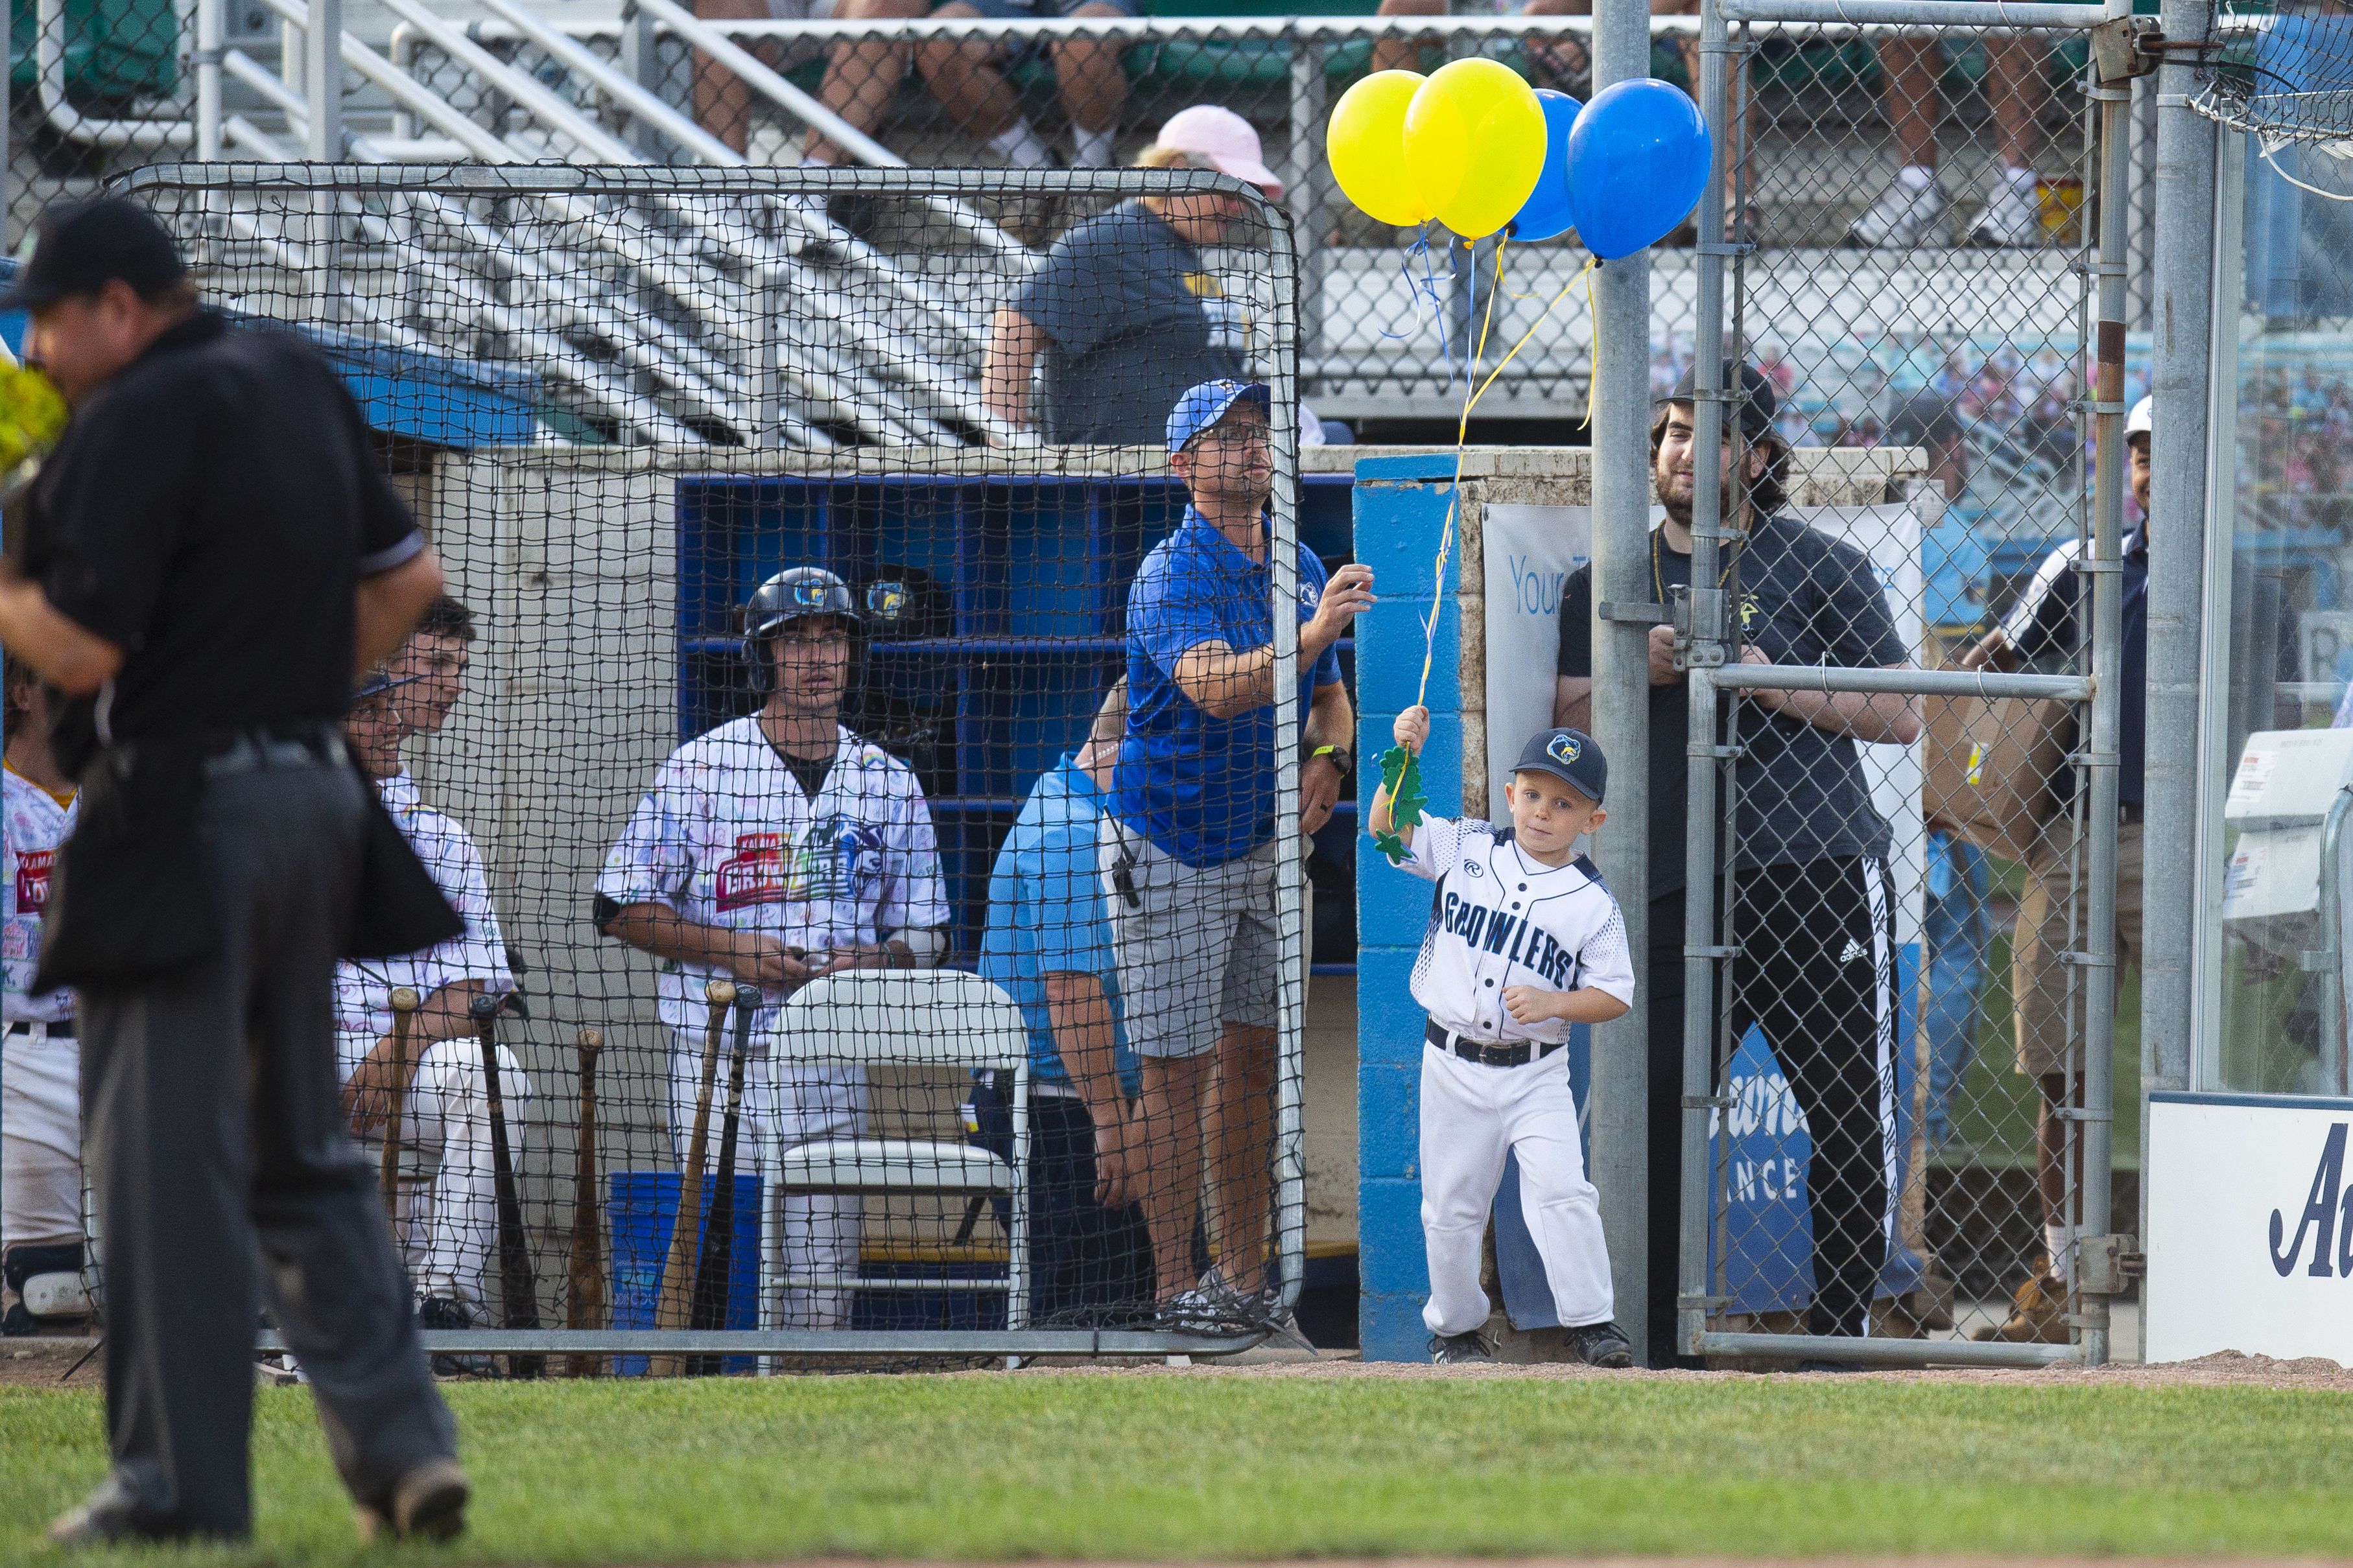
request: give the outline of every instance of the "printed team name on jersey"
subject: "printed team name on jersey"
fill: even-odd
[[[45,910],[56,851],[47,849],[18,851],[15,890],[16,910],[22,914],[37,914]]]
[[[1550,989],[1566,989],[1566,981],[1576,962],[1576,952],[1561,946],[1552,936],[1523,916],[1468,900],[1451,891],[1445,894],[1440,926],[1445,933],[1461,939],[1468,948],[1505,958],[1508,963],[1523,966],[1542,976]]]
[[[716,868],[714,903],[722,912],[761,904],[854,898],[861,884],[881,878],[885,868],[884,846],[880,830],[870,825],[834,816],[811,826],[788,845],[780,831],[742,833],[734,838],[733,853]]]
[[[734,840],[733,854],[720,863],[715,877],[715,905],[722,912],[765,903],[786,901],[788,896],[784,836],[776,831],[739,834]]]

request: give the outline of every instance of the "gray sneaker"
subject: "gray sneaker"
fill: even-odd
[[[1428,1341],[1431,1364],[1441,1365],[1485,1364],[1493,1363],[1493,1355],[1483,1335],[1476,1331],[1452,1335],[1434,1335]]]
[[[1634,1364],[1630,1346],[1620,1329],[1613,1321],[1599,1323],[1570,1327],[1564,1331],[1567,1348],[1586,1364],[1599,1368],[1616,1370],[1629,1369]]]

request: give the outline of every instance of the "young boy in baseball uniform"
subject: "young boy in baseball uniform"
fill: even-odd
[[[1585,1173],[1577,1117],[1563,1052],[1572,1024],[1609,1022],[1629,1010],[1635,985],[1623,921],[1613,896],[1576,841],[1605,821],[1606,760],[1592,738],[1572,728],[1538,733],[1523,751],[1510,785],[1510,826],[1424,816],[1416,826],[1395,825],[1387,786],[1375,795],[1367,824],[1376,835],[1394,830],[1408,850],[1400,868],[1436,884],[1430,918],[1413,973],[1411,993],[1429,1016],[1419,1088],[1422,1214],[1431,1292],[1424,1312],[1432,1361],[1444,1365],[1493,1360],[1482,1333],[1491,1305],[1480,1283],[1482,1237],[1508,1151],[1518,1154],[1523,1205],[1571,1350],[1588,1365],[1630,1367],[1630,1347],[1613,1320],[1612,1284],[1596,1192]],[[1393,726],[1396,743],[1417,757],[1430,732],[1427,708],[1405,710]]]
[[[39,958],[43,918],[56,851],[75,824],[76,794],[48,750],[48,710],[37,678],[11,659],[5,676],[5,847],[0,847],[0,916],[5,919],[5,1036],[0,1037],[0,1335],[33,1334],[39,1317],[69,1318],[86,1315],[80,1094],[73,993],[66,988],[35,994],[28,988]]]

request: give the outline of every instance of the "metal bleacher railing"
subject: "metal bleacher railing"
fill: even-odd
[[[1340,90],[1368,68],[1484,51],[1512,60],[1540,84],[1589,92],[1587,18],[1152,16],[1012,22],[958,18],[850,22],[704,20],[673,0],[637,0],[598,19],[553,18],[515,0],[434,6],[422,0],[352,0],[344,11],[340,156],[353,161],[706,164],[797,162],[814,134],[854,164],[987,167],[1006,161],[983,134],[1006,105],[1064,161],[1075,153],[1054,69],[1062,49],[1092,43],[1117,51],[1113,156],[1131,161],[1174,110],[1207,101],[1237,110],[1260,132],[1301,247],[1302,390],[1319,415],[1354,422],[1442,421],[1459,410],[1464,327],[1493,257],[1373,225],[1339,196],[1323,165],[1321,124]],[[959,260],[955,298],[938,288],[937,250],[975,251],[1007,293],[1052,237],[1086,213],[1066,197],[937,201],[935,226],[887,253],[860,237],[856,203],[786,205],[774,237],[748,251],[679,206],[655,232],[615,228],[561,201],[421,205],[415,232],[392,236],[357,218],[364,241],[398,245],[466,306],[453,318],[422,322],[392,300],[346,300],[349,329],[391,344],[488,355],[511,338],[557,380],[568,429],[626,441],[988,441],[1007,438],[983,408],[976,382],[990,299],[968,293],[975,269]],[[109,0],[86,13],[43,0],[17,42],[7,220],[10,243],[42,203],[136,164],[189,157],[275,163],[305,156],[311,91],[301,63],[308,0]],[[1782,28],[1776,56],[1753,62],[1750,130],[1761,158],[1804,157],[1824,177],[1794,183],[1755,239],[1799,248],[1833,244],[1895,176],[1873,39],[1861,27]],[[1576,422],[1583,417],[1592,332],[1579,275],[1587,255],[1571,241],[1511,249],[1490,335],[1506,344],[1552,313],[1480,405],[1486,416]],[[796,334],[796,351],[765,377],[773,347],[733,299],[744,268],[798,309],[820,312],[845,289],[892,298],[914,319],[948,321],[927,359],[864,313],[859,333]],[[1936,131],[1955,164],[1982,163],[1993,134],[1983,49],[1949,56]],[[1686,237],[1654,255],[1652,359],[1662,383],[1688,358],[1695,289]],[[606,311],[543,283],[576,250],[625,260],[667,301],[660,310]],[[1922,335],[1981,333],[1965,289],[1917,289]],[[942,84],[941,52],[995,70],[1005,93],[983,110]],[[1684,77],[1695,18],[1655,18],[1653,70]],[[303,226],[264,234],[234,214],[227,226],[310,276]],[[1963,285],[1987,260],[1930,243],[1901,259]],[[2047,119],[2060,132],[2077,113],[2070,58],[2055,56]],[[841,79],[862,69],[886,83],[845,106]],[[1841,409],[1820,438],[1851,439],[1870,423]],[[1247,280],[1248,258],[1211,253],[1220,278]],[[1263,304],[1242,295],[1230,307],[1243,332]],[[2002,540],[2014,531],[1998,494],[1987,503]]]

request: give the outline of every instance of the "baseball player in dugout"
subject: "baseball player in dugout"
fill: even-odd
[[[912,769],[839,721],[860,666],[864,626],[849,587],[831,572],[807,565],[772,576],[744,606],[745,655],[761,708],[686,743],[663,766],[607,857],[596,887],[597,929],[660,959],[659,1012],[673,1034],[671,1127],[682,1152],[688,1147],[706,1029],[705,984],[723,977],[757,1000],[752,1038],[767,1039],[784,998],[812,979],[858,969],[932,966],[944,955],[949,914],[930,811]],[[786,1196],[775,1205],[781,1288],[774,1321],[786,1329],[830,1329],[847,1322],[859,1250],[861,1202],[854,1194]],[[786,1065],[764,1055],[751,1062],[743,1094],[745,1129],[765,1129],[776,1148],[855,1133],[862,1120],[863,1070],[853,1064]],[[886,607],[898,601],[877,584],[869,601]]]
[[[352,763],[342,729],[355,676],[392,654],[443,584],[435,555],[378,467],[360,409],[328,364],[298,335],[236,330],[201,303],[167,232],[141,206],[109,198],[50,207],[2,309],[30,312],[27,351],[69,400],[71,422],[11,521],[23,532],[0,575],[0,640],[57,689],[50,735],[60,772],[79,780],[79,820],[51,871],[34,994],[75,986],[108,1292],[105,1373],[111,1472],[87,1502],[51,1527],[60,1543],[250,1535],[248,1452],[256,1330],[263,1301],[308,1375],[333,1459],[366,1531],[447,1537],[461,1527],[468,1492],[450,1421],[418,1342],[405,1278],[367,1167],[347,1134],[334,1066],[333,963],[414,950],[463,931]]]
[[[1617,1370],[1632,1366],[1630,1344],[1613,1320],[1613,1289],[1597,1191],[1587,1178],[1565,1047],[1572,1025],[1607,1023],[1630,1010],[1636,984],[1621,912],[1597,868],[1576,846],[1606,822],[1607,760],[1588,734],[1565,727],[1538,733],[1524,747],[1512,779],[1509,826],[1422,815],[1418,826],[1397,823],[1386,784],[1375,795],[1367,826],[1377,835],[1394,831],[1407,850],[1401,869],[1435,884],[1430,921],[1412,973],[1411,994],[1429,1016],[1419,1084],[1419,1157],[1430,1293],[1423,1315],[1434,1363],[1485,1363],[1493,1359],[1483,1331],[1492,1306],[1481,1284],[1482,1240],[1507,1152],[1517,1154],[1524,1209],[1570,1352],[1588,1364]],[[1418,757],[1430,732],[1427,708],[1402,711],[1393,728],[1395,742]]]
[[[1816,1290],[1806,1319],[1811,1334],[1862,1334],[1885,1255],[1890,1199],[1888,1133],[1879,1110],[1895,1029],[1896,984],[1887,862],[1891,830],[1874,811],[1856,742],[1909,744],[1920,735],[1919,700],[1896,694],[1751,691],[1741,721],[1730,918],[1742,949],[1730,974],[1732,1037],[1757,1026],[1786,1073],[1814,1141],[1807,1184]],[[1869,558],[1786,513],[1789,448],[1773,423],[1778,405],[1773,384],[1753,366],[1725,363],[1725,382],[1744,393],[1725,419],[1725,522],[1733,541],[1722,571],[1740,590],[1734,630],[1742,661],[1906,669],[1911,662]],[[1655,1363],[1672,1365],[1676,1341],[1683,1048],[1689,687],[1673,662],[1674,631],[1662,624],[1650,630],[1648,1003],[1649,1346]],[[1664,514],[1649,542],[1653,604],[1691,587],[1696,392],[1689,371],[1655,406],[1651,437],[1655,496]],[[1591,568],[1572,572],[1562,591],[1555,722],[1578,725],[1590,711],[1594,604]],[[1853,1363],[1822,1361],[1811,1370],[1846,1370]]]
[[[5,847],[0,847],[0,912],[5,912],[0,969],[5,974],[5,1036],[0,1036],[0,1335],[29,1335],[47,1322],[86,1317],[90,1304],[82,1284],[84,1241],[79,1058],[70,989],[37,993],[31,987],[56,851],[75,824],[76,788],[56,763],[47,740],[48,707],[41,683],[30,669],[10,659],[5,673],[6,745],[0,805],[6,815]]]
[[[445,595],[386,666],[362,685],[348,727],[351,744],[386,808],[446,898],[467,922],[464,933],[420,952],[380,962],[340,963],[334,975],[338,1061],[353,1131],[373,1141],[396,1131],[396,1231],[417,1297],[420,1327],[443,1331],[478,1328],[486,1318],[485,1267],[496,1236],[495,1184],[485,1075],[470,1005],[476,996],[511,994],[515,987],[480,853],[457,820],[428,806],[402,761],[401,744],[414,735],[438,733],[461,692],[474,625],[467,606]],[[531,1091],[520,1062],[503,1044],[499,1048],[503,1112],[512,1129],[521,1129]],[[406,987],[419,1002],[406,1031],[395,1029],[394,995]],[[441,1356],[437,1371],[487,1371],[484,1358]]]

